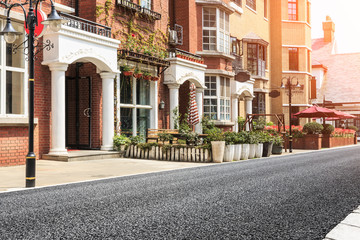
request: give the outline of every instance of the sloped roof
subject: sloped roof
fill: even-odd
[[[319,98],[325,95],[326,99],[335,102],[360,102],[360,53],[335,54],[331,54],[335,43],[334,42],[328,43],[324,42],[323,39],[312,39],[312,50],[313,48],[312,56],[314,63],[318,62],[327,67],[328,69],[326,77],[321,87]]]
[[[270,44],[255,33],[251,32],[249,33],[248,34],[244,36],[242,40],[246,42],[255,43],[257,43],[267,46]]]

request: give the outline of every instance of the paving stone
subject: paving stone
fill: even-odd
[[[346,224],[358,227],[360,228],[360,214],[358,213],[352,213],[348,215],[342,222],[344,224]],[[360,236],[359,237],[360,239]]]
[[[326,235],[326,239],[341,240],[359,240],[360,232],[360,228],[347,225],[341,223],[335,227],[330,233]]]

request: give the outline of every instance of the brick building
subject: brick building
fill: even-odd
[[[60,0],[55,3],[56,10],[61,12],[61,16],[69,20],[57,34],[48,29],[40,40],[44,44],[50,41],[54,48],[45,49],[37,54],[35,65],[35,150],[37,158],[43,159],[49,156],[66,156],[69,149],[96,149],[111,150],[115,126],[134,135],[143,133],[147,127],[156,128],[160,125],[168,128],[168,110],[158,111],[159,94],[167,102],[167,90],[162,83],[161,73],[169,63],[163,60],[167,45],[168,1],[164,0],[127,1],[123,0],[94,0],[88,1]],[[0,166],[9,165],[24,164],[28,145],[28,124],[27,61],[23,51],[1,41],[1,54],[0,107]],[[155,81],[140,81],[132,76],[126,77],[120,71],[126,66],[130,66],[153,77]],[[15,8],[10,14],[14,28],[24,33],[24,17],[21,8]],[[46,13],[50,13],[50,1],[43,1],[39,8]],[[3,29],[5,22],[6,12],[3,8],[0,24]],[[26,39],[24,34],[14,44],[19,45]],[[134,48],[141,45],[141,49]]]

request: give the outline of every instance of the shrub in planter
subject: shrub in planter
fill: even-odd
[[[234,157],[235,149],[235,144],[234,146],[237,136],[238,135],[234,132],[227,131],[229,132],[225,132],[224,135],[226,147],[225,148],[224,160],[225,162],[229,162],[233,161]]]
[[[223,161],[225,148],[225,140],[222,132],[221,129],[214,127],[214,128],[208,131],[207,133],[208,135],[206,139],[207,142],[211,142],[212,150],[212,156],[213,162],[220,163]]]
[[[118,151],[120,151],[121,156],[123,156],[125,152],[126,147],[131,143],[130,139],[124,135],[116,135],[115,137],[114,135],[113,141],[114,149]]]
[[[332,134],[335,129],[333,125],[329,124],[325,124],[322,131],[320,132],[323,134]]]
[[[308,134],[320,134],[323,129],[323,126],[320,124],[316,122],[309,122],[311,123],[306,123],[303,128],[303,132],[304,132]]]
[[[173,139],[173,135],[168,133],[159,133],[158,135],[160,142],[161,140],[164,145],[165,143],[166,142],[171,142]]]
[[[142,142],[144,141],[144,137],[139,135],[137,136],[133,136],[129,137],[129,138],[131,145],[137,145]]]
[[[279,135],[275,135],[274,134],[273,139],[272,154],[282,154],[283,146],[283,142],[284,142],[282,137]]]
[[[348,126],[347,129],[349,129],[353,130],[357,132],[358,130],[359,129],[355,126]]]

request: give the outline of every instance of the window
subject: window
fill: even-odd
[[[262,76],[260,77],[265,77],[266,59],[266,48],[264,45],[252,43],[247,43],[247,68],[249,72],[253,75]]]
[[[230,121],[230,80],[229,78],[213,76],[205,76],[205,84],[207,88],[204,93],[204,116],[208,117],[212,120],[219,120]]]
[[[25,111],[27,99],[27,82],[25,78],[25,62],[24,55],[21,49],[15,52],[12,51],[12,45],[7,43],[2,39],[0,46],[0,52],[3,53],[0,58],[0,116],[11,115],[25,115],[27,111]],[[23,25],[15,22],[12,22],[13,27],[19,32],[23,31]],[[19,37],[14,44],[21,45],[23,41],[23,37]],[[2,29],[5,22],[0,20],[0,26]]]
[[[255,92],[254,94],[255,96],[253,100],[252,107],[253,105],[252,112],[254,114],[265,114],[266,112],[265,97],[265,93],[263,93]]]
[[[268,12],[268,8],[267,3],[268,5],[267,1],[269,0],[264,0],[264,17],[267,18],[268,17],[267,10]]]
[[[150,91],[152,86],[150,82],[142,79],[135,79],[134,77],[121,75],[120,82],[120,120],[121,124],[120,126],[122,133],[128,136],[135,135],[139,135],[146,136],[146,130],[150,128],[151,102]]]
[[[151,0],[141,0],[140,5],[141,3],[141,7],[148,9],[151,9]]]
[[[288,0],[288,19],[291,20],[296,21],[298,20],[297,5],[297,0]]]
[[[297,71],[299,70],[298,59],[299,58],[298,53],[298,48],[289,48],[289,70],[292,71]]]
[[[230,40],[229,15],[222,11],[218,9],[212,8],[204,8],[203,11],[203,50],[216,51],[224,52],[228,54],[230,53]]]
[[[246,5],[252,9],[256,11],[256,0],[246,0]]]

